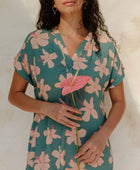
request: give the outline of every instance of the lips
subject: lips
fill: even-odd
[[[70,1],[66,1],[62,4],[72,3],[75,3],[75,1],[69,0]]]

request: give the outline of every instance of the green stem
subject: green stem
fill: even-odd
[[[74,77],[70,85],[72,86],[76,78],[79,71],[80,70],[77,70],[75,75],[74,76]]]
[[[77,146],[77,154],[79,149],[78,146],[78,127],[76,125],[76,132]],[[73,102],[75,109],[76,107],[75,101],[74,97],[73,92],[71,92]],[[77,157],[78,170],[80,170],[79,161],[79,157]],[[75,113],[76,115],[78,114],[76,113]],[[77,124],[77,119],[76,122]]]

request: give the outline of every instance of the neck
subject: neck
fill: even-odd
[[[89,31],[84,27],[82,20],[82,14],[81,16],[78,12],[78,14],[72,14],[71,16],[67,16],[61,15],[60,18],[60,22],[58,26],[59,31],[63,34],[62,35],[70,36],[74,38],[75,37],[85,37]]]

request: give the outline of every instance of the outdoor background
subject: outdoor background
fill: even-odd
[[[17,54],[21,47],[24,40],[28,33],[35,29],[35,25],[39,9],[39,4],[38,0],[0,0],[0,88],[0,159],[0,170],[24,170],[27,157],[27,150],[28,142],[33,115],[33,113],[23,111],[15,107],[8,102],[8,94],[14,70],[13,64],[15,55]],[[114,161],[114,170],[140,170],[140,95],[140,80],[139,76],[140,70],[140,0],[108,0],[102,1],[100,0],[101,9],[106,21],[106,25],[107,25],[111,34],[116,40],[120,46],[119,55],[125,67],[125,74],[124,83],[127,106],[123,117],[111,136],[110,139],[112,146]],[[106,95],[106,102],[107,114],[110,108],[109,92]],[[29,85],[26,93],[34,98],[33,92],[33,88]]]

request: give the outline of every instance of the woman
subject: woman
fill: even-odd
[[[28,154],[26,170],[36,169],[37,170],[54,170],[58,169],[65,170],[78,170],[77,157],[79,157],[79,162],[80,170],[113,170],[113,156],[109,138],[115,128],[123,115],[125,108],[125,101],[123,85],[124,71],[124,67],[119,57],[113,41],[116,42],[110,35],[104,23],[103,17],[99,9],[98,0],[53,0],[40,0],[41,8],[38,21],[36,25],[37,29],[28,34],[21,49],[15,58],[14,63],[15,70],[9,94],[9,102],[14,105],[28,112],[34,112],[33,121],[28,146]],[[79,68],[79,75],[91,76],[91,80],[82,88],[74,92],[76,103],[76,108],[73,106],[71,94],[62,95],[61,91],[60,84],[74,75]],[[104,103],[104,92],[108,90],[112,103],[108,118],[106,118],[106,113]],[[28,83],[34,87],[35,99],[28,96],[25,93]],[[78,128],[78,142],[79,150],[77,154],[76,139],[75,131],[76,125]],[[108,36],[99,33],[100,31],[105,32]],[[79,115],[74,115],[75,112]],[[75,122],[77,119],[78,123]]]

